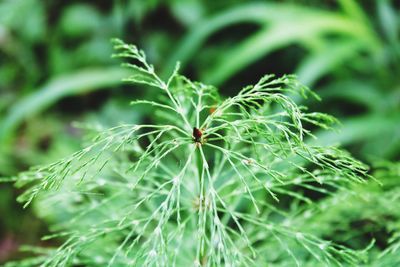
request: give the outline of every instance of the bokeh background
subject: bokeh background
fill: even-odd
[[[181,61],[182,72],[190,78],[218,86],[224,96],[235,95],[243,86],[256,82],[263,74],[272,73],[279,75],[293,73],[322,97],[322,102],[299,102],[317,111],[331,113],[340,119],[337,132],[316,132],[320,144],[341,144],[358,158],[373,166],[400,160],[400,1],[392,0],[299,0],[261,1],[129,0],[70,1],[64,0],[0,0],[0,177],[10,177],[34,165],[48,163],[79,149],[85,134],[74,122],[88,123],[100,128],[112,126],[122,122],[136,122],[147,118],[146,110],[131,109],[128,102],[139,97],[154,97],[150,91],[122,83],[121,79],[127,76],[127,71],[119,66],[118,60],[111,58],[112,50],[110,39],[116,37],[135,44],[145,51],[149,59],[165,77],[170,73],[176,61]],[[23,244],[42,245],[41,236],[48,232],[49,221],[40,217],[41,212],[33,207],[24,210],[16,200],[21,190],[3,182],[0,186],[0,263],[25,256],[17,250]],[[368,232],[385,247],[391,232],[382,220],[372,213],[367,224]]]

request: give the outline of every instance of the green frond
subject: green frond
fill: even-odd
[[[156,74],[153,66],[147,62],[145,54],[135,46],[114,39],[116,56],[130,60],[124,66],[132,70],[132,75],[125,80],[131,83],[147,85],[161,90],[156,100],[132,100],[131,105],[147,105],[152,112],[151,124],[120,125],[99,133],[89,146],[50,165],[35,168],[18,176],[20,187],[29,184],[29,189],[19,198],[27,205],[37,198],[38,205],[49,208],[46,199],[50,199],[54,209],[67,212],[66,221],[59,225],[60,232],[46,238],[62,238],[65,242],[58,248],[42,253],[41,266],[66,266],[77,265],[100,266],[198,266],[302,266],[310,260],[319,266],[357,266],[363,258],[362,252],[355,251],[302,230],[295,222],[296,214],[287,206],[298,205],[303,210],[314,209],[314,199],[303,192],[316,192],[326,197],[351,190],[349,186],[354,183],[362,183],[369,177],[368,167],[337,147],[322,147],[309,144],[306,140],[314,135],[305,125],[329,129],[337,120],[329,115],[313,112],[297,105],[290,96],[294,93],[304,97],[316,95],[290,75],[276,78],[272,75],[263,76],[255,85],[245,87],[235,96],[222,100],[216,88],[192,81],[178,74],[179,64],[166,82]],[[193,127],[202,134],[198,137],[193,136]]]

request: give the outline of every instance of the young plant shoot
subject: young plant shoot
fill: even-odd
[[[18,185],[28,188],[20,198],[27,206],[31,203],[57,211],[62,219],[54,226],[54,234],[44,238],[61,240],[61,245],[53,249],[33,249],[39,256],[25,261],[26,265],[43,266],[307,266],[358,266],[365,253],[336,244],[300,227],[320,211],[314,201],[344,191],[350,191],[349,183],[363,183],[368,177],[368,168],[340,148],[312,145],[312,129],[320,128],[329,129],[336,120],[329,115],[313,112],[297,105],[288,95],[318,97],[290,75],[277,78],[272,75],[263,76],[255,85],[245,87],[235,96],[223,99],[214,87],[190,80],[179,74],[179,64],[168,80],[161,79],[140,49],[115,39],[116,57],[130,61],[123,65],[133,71],[126,81],[150,90],[157,90],[156,99],[132,101],[132,105],[146,105],[151,112],[146,124],[120,125],[98,133],[85,148],[52,164],[31,169],[18,177]]]

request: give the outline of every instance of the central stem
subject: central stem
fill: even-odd
[[[207,255],[206,240],[206,232],[207,212],[206,214],[207,208],[206,194],[205,177],[205,164],[204,159],[201,152],[201,143],[195,143],[196,149],[196,163],[198,179],[198,186],[199,190],[198,191],[199,195],[198,202],[198,229],[199,237],[198,235],[199,241],[197,251],[197,261],[201,266],[205,265]]]

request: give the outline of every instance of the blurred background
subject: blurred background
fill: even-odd
[[[136,123],[147,116],[145,110],[133,109],[128,105],[131,100],[144,97],[151,98],[153,92],[122,83],[121,79],[127,76],[127,71],[119,67],[120,62],[110,57],[113,52],[109,39],[117,37],[142,48],[159,73],[166,77],[172,70],[176,61],[181,61],[181,71],[190,78],[218,86],[224,96],[235,95],[243,86],[256,82],[263,74],[272,73],[279,75],[293,73],[322,97],[322,102],[298,100],[299,104],[307,105],[312,110],[330,113],[341,119],[337,132],[317,132],[318,142],[322,144],[341,144],[355,156],[372,166],[400,160],[400,1],[390,0],[303,0],[257,1],[133,0],[84,1],[48,0],[0,0],[0,177],[10,177],[34,165],[52,162],[80,148],[84,133],[72,122],[85,122],[100,128],[113,126],[121,122]],[[21,190],[10,184],[0,184],[0,263],[23,256],[17,249],[23,244],[41,245],[40,237],[47,232],[50,221],[42,218],[40,210],[33,207],[24,210],[16,200]],[[383,236],[391,234],[373,213],[367,227]]]

